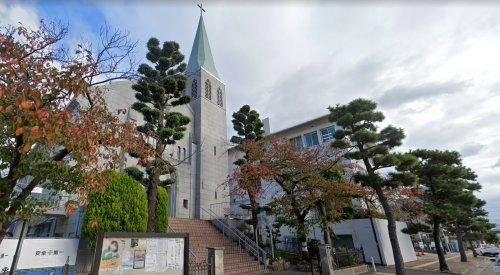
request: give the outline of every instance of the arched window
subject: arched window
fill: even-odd
[[[182,159],[181,158],[181,148],[182,147],[178,146],[177,157],[178,160]]]
[[[217,104],[221,107],[223,107],[223,97],[221,88],[219,87],[217,90]]]
[[[183,158],[185,161],[186,157],[186,148],[183,148]]]
[[[211,84],[209,80],[207,79],[205,82],[205,97],[210,100],[211,100],[211,94],[212,96],[211,89]]]
[[[197,81],[195,78],[192,82],[191,89],[191,94],[192,98],[196,98],[198,97],[197,90]]]

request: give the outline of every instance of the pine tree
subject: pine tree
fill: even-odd
[[[233,127],[237,134],[231,138],[230,142],[241,145],[246,142],[255,142],[260,140],[264,137],[263,124],[259,117],[259,113],[256,111],[251,109],[249,105],[243,105],[238,111],[233,113],[232,118]],[[239,188],[249,197],[249,205],[241,205],[242,208],[250,210],[252,215],[251,221],[252,229],[253,227],[254,238],[257,243],[259,242],[258,233],[258,215],[262,212],[266,210],[266,207],[261,207],[257,201],[257,197],[261,191],[261,184],[260,179],[246,184],[239,184]],[[249,161],[248,152],[243,152],[244,154],[243,158],[237,160],[234,164],[240,166]],[[240,149],[245,147],[240,147]]]
[[[433,237],[435,244],[441,271],[450,271],[447,265],[439,235],[443,224],[453,220],[459,204],[466,204],[470,198],[470,194],[474,191],[479,190],[480,185],[475,181],[477,177],[472,170],[463,166],[459,153],[452,151],[445,151],[420,149],[410,152],[419,159],[418,165],[413,168],[413,172],[418,176],[419,184],[423,186],[424,192],[423,196],[424,210],[428,217],[433,229]]]
[[[470,229],[474,222],[476,217],[483,217],[487,215],[487,213],[483,208],[485,201],[478,199],[473,193],[473,191],[466,190],[462,195],[458,197],[454,204],[455,206],[452,210],[454,213],[451,214],[452,219],[448,225],[450,231],[456,235],[457,241],[461,259],[461,262],[467,262],[467,258],[465,250],[464,241],[464,236]]]
[[[404,264],[397,236],[395,216],[384,191],[385,188],[396,188],[402,185],[412,185],[415,181],[415,176],[407,171],[415,162],[415,158],[408,154],[401,154],[390,152],[394,148],[401,145],[405,135],[403,129],[390,126],[378,131],[376,124],[384,120],[384,116],[382,112],[376,110],[377,104],[372,101],[364,99],[356,99],[345,105],[338,105],[329,108],[330,112],[330,120],[343,128],[336,131],[335,136],[336,140],[331,144],[335,147],[346,150],[345,158],[356,160],[361,160],[364,165],[365,171],[356,173],[354,177],[356,182],[374,189],[383,208],[388,221],[388,230],[394,257],[396,274],[404,274]],[[394,166],[395,171],[382,176],[378,170]]]
[[[468,229],[470,229],[465,233],[465,238],[470,242],[473,240],[483,241],[484,240],[489,239],[490,236],[493,228],[496,226],[494,223],[490,223],[488,219],[484,217],[480,216],[479,217],[475,217],[473,222]],[[495,238],[490,238],[493,239]]]
[[[156,210],[158,186],[167,186],[175,182],[175,167],[167,160],[163,156],[168,145],[172,145],[183,138],[186,126],[191,120],[181,113],[172,111],[173,107],[190,103],[190,97],[183,94],[186,84],[186,78],[183,73],[187,65],[183,63],[184,57],[179,50],[179,45],[175,42],[164,42],[161,48],[159,39],[151,38],[147,43],[148,52],[146,58],[154,65],[140,64],[138,71],[142,77],[131,87],[137,92],[135,96],[138,101],[133,104],[132,108],[141,113],[145,121],[143,125],[138,126],[138,130],[146,135],[149,140],[154,140],[150,143],[154,148],[155,155],[153,160],[143,164],[148,176],[140,181],[147,187],[148,203],[148,218],[147,231],[152,233],[155,229]],[[135,169],[128,169],[129,172],[134,171],[135,177],[142,175]],[[162,175],[171,176],[166,180],[159,180]]]

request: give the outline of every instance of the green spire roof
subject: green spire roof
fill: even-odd
[[[199,22],[193,45],[186,72],[187,75],[191,74],[196,72],[202,67],[213,75],[219,77],[214,63],[209,43],[208,38],[204,24],[203,18],[204,17],[200,16]]]

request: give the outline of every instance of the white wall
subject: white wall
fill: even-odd
[[[25,239],[23,242],[20,255],[17,266],[17,269],[29,269],[65,266],[67,259],[69,265],[75,265],[79,240],[80,239]],[[6,268],[10,269],[18,241],[18,239],[4,239],[0,245],[0,255],[4,255],[0,259],[0,269]]]
[[[373,223],[379,244],[383,262],[381,262],[377,247],[373,230],[370,221],[367,217],[366,219],[357,219],[347,220],[331,225],[334,233],[338,235],[352,235],[355,248],[363,248],[366,261],[370,262],[372,256],[376,264],[392,265],[394,264],[394,260],[387,227],[387,220],[381,219],[373,219]],[[406,224],[403,222],[397,222],[397,230],[400,247],[404,262],[409,262],[417,260],[416,255],[413,248],[413,244],[409,235],[401,232],[401,229],[406,228]],[[323,242],[323,232],[317,225],[309,234],[309,238],[315,238]]]
[[[383,219],[373,219],[374,224],[377,234],[381,248],[381,252],[384,258],[384,264],[389,265],[394,265],[394,259],[387,226],[388,224],[387,220]],[[396,222],[396,229],[400,247],[404,262],[408,262],[417,260],[416,255],[414,251],[413,244],[411,240],[410,235],[402,233],[400,229],[407,228],[406,223],[402,222]]]

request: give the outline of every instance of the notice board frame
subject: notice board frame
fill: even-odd
[[[184,266],[183,275],[189,275],[189,233],[167,233],[145,232],[100,232],[97,241],[95,249],[94,257],[91,274],[98,275],[101,259],[103,242],[105,238],[184,238]]]

